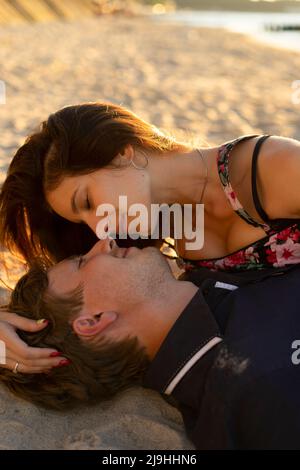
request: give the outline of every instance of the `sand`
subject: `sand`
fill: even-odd
[[[8,163],[25,136],[52,112],[63,106],[84,101],[107,100],[129,107],[142,117],[182,138],[191,138],[196,143],[218,144],[243,134],[254,133],[267,133],[300,138],[299,104],[292,103],[292,83],[300,78],[300,54],[262,45],[245,36],[214,29],[196,29],[174,24],[170,25],[155,23],[148,18],[99,17],[71,23],[57,22],[3,26],[0,30],[0,79],[6,82],[6,104],[0,106],[0,180],[4,178]],[[29,448],[166,449],[188,449],[190,445],[184,434],[183,426],[179,413],[153,392],[134,389],[109,403],[97,406],[97,412],[88,410],[64,416],[48,413],[10,397],[5,391],[0,392],[0,438],[2,448]],[[19,276],[18,266],[11,260],[13,271],[11,282]],[[1,290],[2,300],[6,291]]]
[[[66,413],[49,412],[36,407],[13,397],[0,387],[0,450],[8,449],[13,450],[45,450],[49,449],[76,450],[83,450],[152,449],[156,450],[187,449],[194,449],[193,444],[189,441],[184,432],[181,417],[177,410],[162,399],[156,392],[136,387],[120,394],[108,402],[95,407],[85,408]]]

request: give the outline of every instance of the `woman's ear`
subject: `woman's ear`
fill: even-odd
[[[110,311],[103,312],[94,315],[84,314],[75,319],[72,324],[73,330],[78,336],[88,337],[92,337],[97,335],[102,332],[117,319],[118,315],[116,312]]]
[[[131,144],[127,144],[124,148],[119,154],[122,162],[130,163],[130,162],[134,157],[134,149],[132,145]]]

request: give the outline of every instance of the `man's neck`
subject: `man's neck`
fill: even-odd
[[[174,279],[165,287],[165,296],[162,296],[158,299],[152,299],[151,304],[147,307],[154,311],[155,311],[155,320],[153,327],[155,330],[155,334],[153,334],[148,338],[147,345],[147,349],[150,359],[153,359],[155,355],[158,351],[169,332],[186,307],[195,295],[199,288],[192,283],[184,281],[178,281]]]

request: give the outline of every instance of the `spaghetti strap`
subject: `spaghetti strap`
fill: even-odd
[[[254,135],[248,135],[240,137],[234,140],[224,144],[220,147],[218,152],[217,161],[218,170],[221,182],[227,198],[233,209],[245,222],[256,227],[261,227],[266,233],[270,232],[271,228],[268,224],[264,222],[262,223],[254,219],[244,208],[240,202],[233,188],[232,188],[229,176],[229,170],[228,165],[231,152],[237,143],[250,139],[257,136],[256,134]],[[257,148],[256,152],[258,153],[260,147],[255,147]]]
[[[249,139],[255,136],[243,136],[222,145],[218,148],[217,163],[220,180],[228,200],[236,214],[248,223],[256,227],[260,227],[265,231],[266,235],[253,242],[219,258],[210,258],[193,260],[177,257],[177,265],[187,271],[203,268],[213,271],[228,272],[256,271],[260,270],[271,269],[278,271],[287,270],[295,266],[300,266],[300,219],[274,219],[270,220],[266,213],[263,209],[258,196],[257,185],[257,164],[259,152],[262,144],[270,135],[259,135],[254,150],[252,157],[251,174],[248,178],[251,180],[254,204],[257,212],[265,223],[257,221],[244,209],[231,185],[229,176],[228,165],[232,149],[239,142]]]
[[[263,221],[269,224],[270,220],[268,216],[264,210],[262,206],[258,195],[257,186],[257,164],[259,152],[262,145],[265,140],[271,136],[269,135],[263,135],[257,142],[254,149],[252,161],[252,172],[251,176],[252,188],[252,192],[254,204],[258,214],[259,214]]]

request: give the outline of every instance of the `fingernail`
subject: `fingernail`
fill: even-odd
[[[60,352],[53,352],[48,356],[51,357],[57,357],[62,355],[62,353]]]
[[[67,359],[60,361],[58,365],[58,367],[67,366],[65,365],[70,365],[71,363],[71,361]]]
[[[35,322],[39,325],[40,324],[48,324],[49,322],[49,320],[44,319],[40,319]]]

